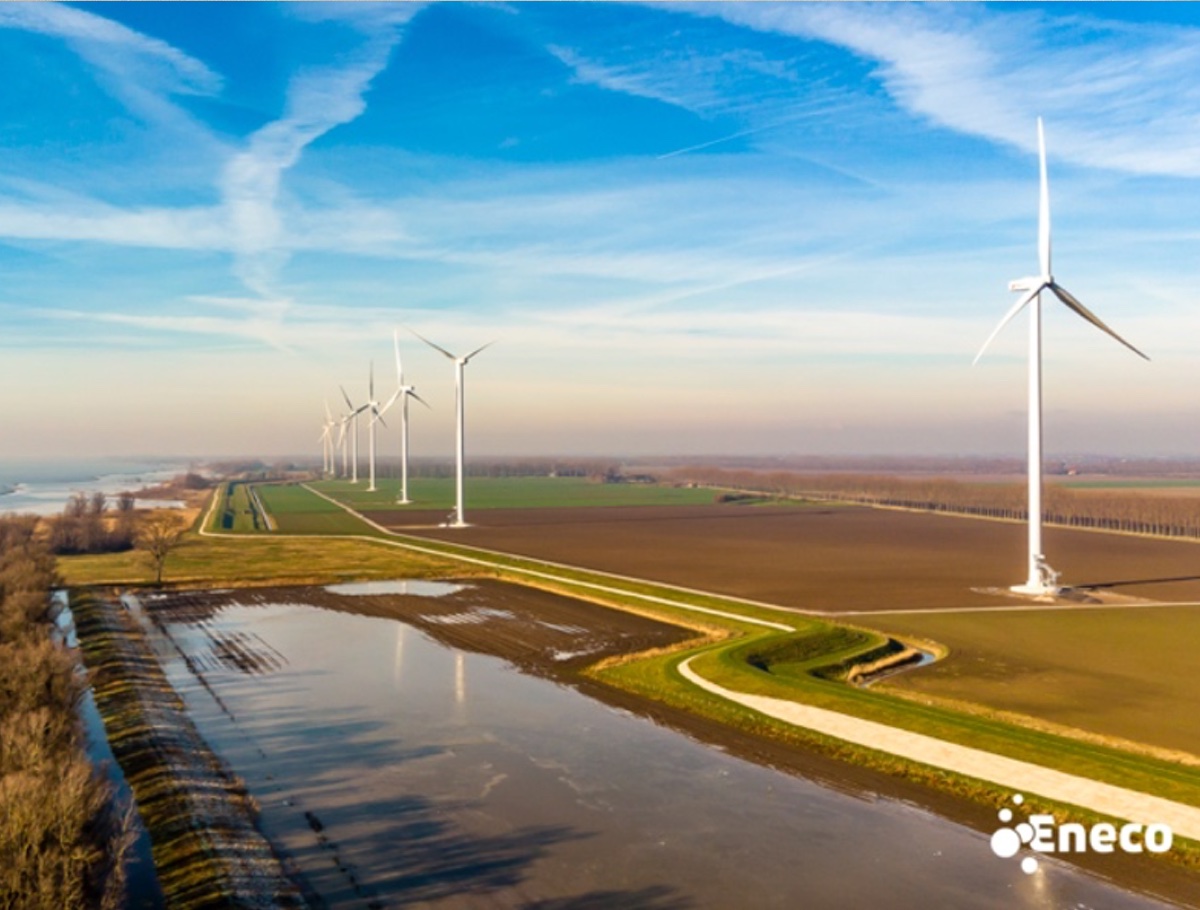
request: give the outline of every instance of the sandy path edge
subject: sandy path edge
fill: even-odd
[[[690,665],[696,654],[677,665],[682,676],[701,689],[783,722],[809,729],[841,740],[1011,788],[1015,793],[1032,794],[1141,824],[1169,824],[1174,834],[1200,841],[1200,808],[1080,777],[1000,755],[797,702],[727,689],[699,675]]]

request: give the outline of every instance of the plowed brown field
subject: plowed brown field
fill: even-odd
[[[789,606],[822,611],[952,608],[1017,603],[1006,595],[979,589],[1002,589],[1025,580],[1025,525],[950,516],[852,507],[720,506],[491,509],[468,514],[473,526],[462,530],[429,526],[445,517],[441,512],[371,512],[372,519],[401,532]],[[1200,601],[1200,548],[1199,544],[1047,527],[1044,540],[1049,561],[1071,586],[1168,601]]]

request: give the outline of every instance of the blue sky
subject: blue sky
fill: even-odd
[[[394,386],[390,333],[407,325],[454,351],[498,341],[468,367],[469,445],[475,454],[1020,453],[1025,409],[1024,324],[1010,326],[976,368],[970,360],[1011,302],[1007,281],[1036,272],[1036,117],[1046,120],[1057,279],[1153,360],[1146,364],[1057,305],[1046,312],[1046,447],[1057,453],[1196,454],[1200,394],[1200,11],[1195,4],[298,4],[0,4],[0,455],[291,453],[315,451],[325,400],[364,396],[370,360],[384,394]],[[449,453],[453,404],[451,365],[408,335],[402,338],[407,377],[434,408],[413,416],[417,454]]]

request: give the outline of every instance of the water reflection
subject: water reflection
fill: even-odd
[[[397,689],[400,689],[404,641],[405,631],[407,627],[401,623],[396,623],[396,637],[395,654],[393,664],[393,681]]]
[[[438,597],[459,592],[467,588],[467,585],[438,581],[416,580],[379,580],[336,584],[325,586],[325,590],[335,594],[353,596],[406,595],[424,597]]]
[[[457,707],[461,710],[465,705],[466,701],[465,654],[461,651],[455,651],[455,702]]]
[[[473,906],[483,897],[506,905],[555,910],[627,907],[660,910],[742,907],[1036,908],[1066,906],[1137,908],[1161,905],[1049,863],[1037,881],[991,853],[986,837],[898,802],[854,798],[723,754],[544,680],[521,675],[497,659],[447,648],[393,621],[291,605],[225,608],[206,622],[207,632],[254,635],[287,659],[266,675],[248,675],[221,663],[206,672],[206,682],[228,710],[222,710],[177,656],[169,667],[206,738],[244,780],[260,804],[263,828],[303,875],[306,885],[329,904]],[[185,651],[202,637],[170,629]]]

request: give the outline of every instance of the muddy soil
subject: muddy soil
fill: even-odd
[[[691,630],[535,589],[482,578],[446,585],[457,589],[433,597],[420,594],[343,594],[330,589],[344,586],[246,589],[223,592],[182,592],[154,596],[146,602],[158,620],[167,623],[187,623],[204,628],[211,646],[195,660],[201,666],[219,664],[249,673],[269,672],[284,658],[259,639],[244,633],[232,635],[208,627],[210,619],[224,606],[301,602],[329,610],[395,619],[420,629],[448,646],[498,656],[530,674],[571,682],[579,680],[579,670],[607,657],[669,646],[698,637]]]

